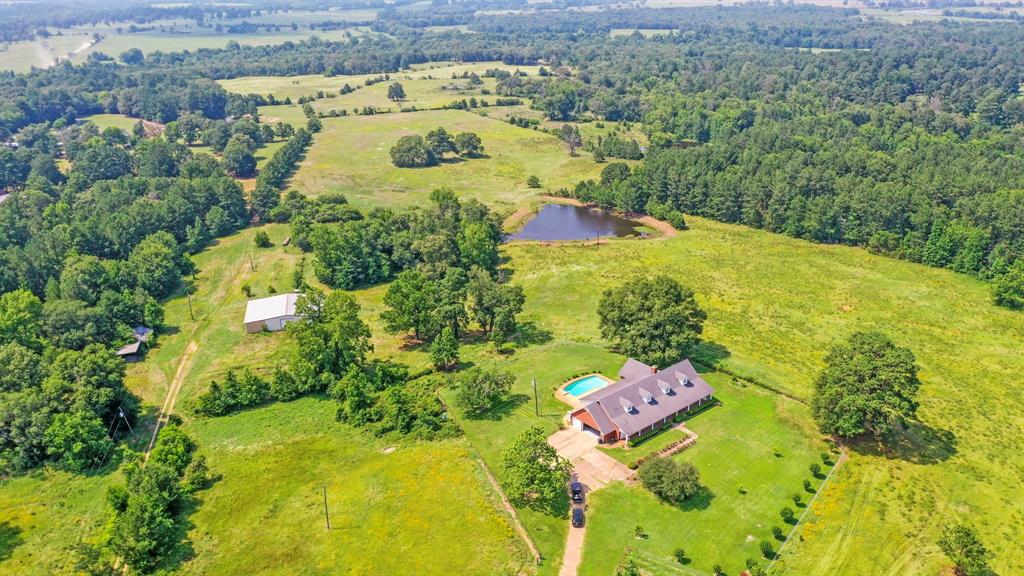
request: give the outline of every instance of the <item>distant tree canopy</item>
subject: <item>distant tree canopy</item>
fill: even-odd
[[[460,133],[452,137],[442,126],[429,132],[425,139],[417,135],[402,136],[390,151],[392,162],[395,166],[411,168],[433,166],[443,160],[447,154],[455,154],[464,158],[472,158],[482,156],[484,149],[480,137],[473,132]]]
[[[402,84],[395,82],[388,86],[387,93],[387,99],[394,101],[402,101],[406,99],[406,94]]]
[[[845,342],[834,347],[825,358],[826,367],[817,378],[811,405],[813,415],[823,433],[851,437],[869,432],[878,437],[882,437],[915,416],[918,405],[917,396],[920,385],[914,355],[910,350],[895,345],[888,337],[876,332],[862,332],[854,334]]]
[[[411,168],[433,166],[438,163],[438,159],[432,148],[423,137],[416,135],[402,136],[390,150],[391,161],[396,167]]]
[[[706,315],[696,302],[693,292],[669,277],[660,275],[652,278],[635,278],[624,283],[619,287],[605,291],[598,305],[598,312],[602,336],[610,341],[616,350],[652,365],[665,366],[685,358],[699,341]]]

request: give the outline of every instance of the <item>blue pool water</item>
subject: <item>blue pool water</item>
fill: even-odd
[[[575,397],[579,397],[597,389],[602,388],[608,385],[608,381],[601,377],[596,375],[591,375],[573,382],[564,387],[564,391],[569,394]]]

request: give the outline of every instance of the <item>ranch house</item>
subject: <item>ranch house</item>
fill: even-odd
[[[601,442],[629,441],[659,428],[679,415],[698,409],[710,402],[714,391],[700,376],[689,360],[685,360],[661,370],[630,358],[619,372],[620,380],[585,396],[582,407],[570,414],[570,421],[575,428],[597,434]]]

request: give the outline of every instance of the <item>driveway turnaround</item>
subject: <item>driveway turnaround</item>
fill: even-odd
[[[567,459],[573,466],[576,479],[584,485],[587,502],[591,493],[616,480],[624,480],[631,476],[633,471],[623,464],[600,451],[597,447],[598,443],[595,435],[570,427],[554,433],[548,439],[548,443],[554,447],[560,456]],[[570,527],[559,576],[576,576],[578,567],[581,562],[585,533],[589,517],[581,528]]]
[[[631,476],[633,472],[627,466],[605,454],[597,448],[598,443],[595,435],[570,427],[556,432],[548,438],[548,443],[554,447],[559,454],[571,463],[580,482],[584,484],[588,492],[598,489],[615,480],[624,480]]]

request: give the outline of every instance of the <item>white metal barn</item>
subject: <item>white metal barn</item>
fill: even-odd
[[[287,323],[298,320],[302,317],[296,314],[296,304],[300,295],[296,293],[286,293],[263,298],[250,300],[247,305],[244,322],[247,333],[256,333],[265,329],[269,331],[282,331]]]

